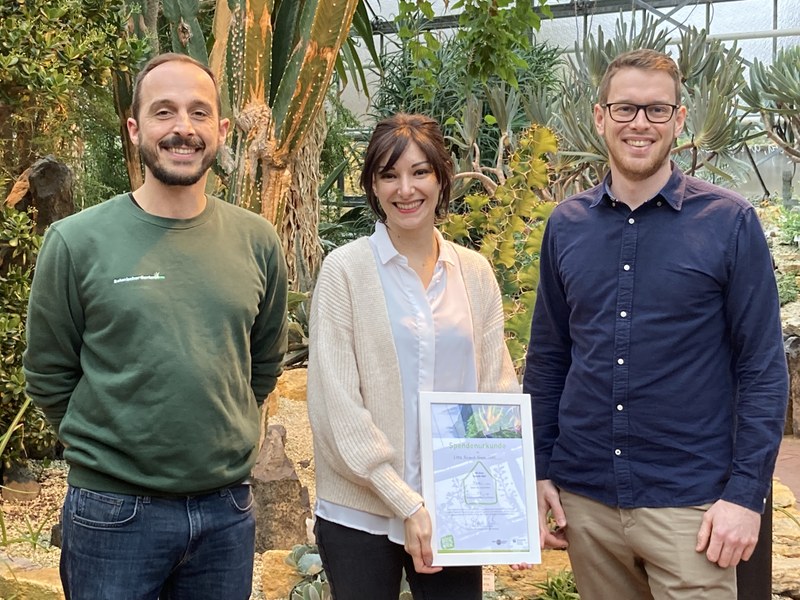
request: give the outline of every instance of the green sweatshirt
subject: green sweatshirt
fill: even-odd
[[[246,480],[255,462],[259,432],[259,406],[275,386],[286,345],[286,267],[277,236],[269,222],[254,213],[209,197],[205,211],[193,219],[179,220],[153,216],[138,208],[127,193],[53,224],[48,231],[37,261],[31,293],[27,326],[28,346],[23,358],[28,394],[55,428],[66,449],[70,484],[94,490],[145,495],[201,494]]]

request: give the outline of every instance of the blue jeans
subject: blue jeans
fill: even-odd
[[[243,484],[205,495],[171,498],[137,496],[93,491],[69,486],[62,515],[63,537],[60,569],[66,600],[247,600],[251,595],[255,536],[255,519],[250,485]]]

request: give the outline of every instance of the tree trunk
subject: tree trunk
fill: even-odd
[[[322,252],[318,237],[319,201],[317,194],[319,179],[319,161],[327,129],[324,111],[317,116],[299,150],[284,164],[275,161],[273,153],[275,146],[270,120],[264,119],[263,111],[269,111],[265,106],[258,110],[247,110],[248,114],[260,114],[260,119],[242,118],[237,119],[237,125],[243,131],[248,142],[247,150],[239,157],[245,162],[238,171],[240,178],[236,184],[240,203],[247,198],[246,187],[256,167],[256,160],[261,166],[263,176],[260,198],[260,214],[274,225],[282,244],[287,264],[290,288],[301,291],[308,291],[313,284],[313,279],[322,257]],[[244,204],[251,210],[257,208]]]
[[[318,195],[320,157],[327,130],[325,112],[321,111],[315,119],[291,165],[291,184],[286,197],[279,234],[284,241],[292,288],[301,291],[311,291],[322,257],[322,250],[319,240],[318,232],[320,203]]]

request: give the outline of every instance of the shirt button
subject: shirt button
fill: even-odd
[[[621,311],[620,313],[620,317],[624,318],[627,317],[627,312],[625,311]]]
[[[623,406],[622,404],[618,404],[616,407],[616,408],[618,411],[622,411],[623,410]]]
[[[616,456],[620,456],[621,455],[621,451],[620,449],[616,449],[615,448],[614,453]]]
[[[630,270],[630,265],[627,264],[623,266],[623,270],[628,271]]]
[[[623,365],[624,364],[624,360],[623,358],[619,358],[618,357],[617,362],[619,365]]]
[[[656,205],[660,207],[662,205],[662,201],[657,201]]]
[[[634,224],[635,222],[634,218],[629,218],[628,222],[630,223],[628,224]]]

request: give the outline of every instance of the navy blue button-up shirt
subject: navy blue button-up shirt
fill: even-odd
[[[541,253],[540,279],[523,388],[532,395],[537,477],[609,505],[623,507],[677,507],[703,504],[720,498],[762,512],[783,430],[788,393],[788,376],[782,340],[776,284],[766,240],[752,206],[742,196],[686,175],[674,166],[670,180],[658,195],[633,211],[610,196],[608,181],[561,203],[548,220]]]

